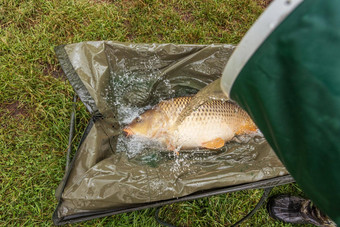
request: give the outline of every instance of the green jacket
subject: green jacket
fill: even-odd
[[[278,156],[299,185],[318,207],[332,218],[340,226],[340,1],[332,0],[327,1],[317,0],[306,0],[297,6],[273,31],[258,48],[245,64],[233,82],[230,90],[226,89],[232,99],[238,102],[252,117]]]

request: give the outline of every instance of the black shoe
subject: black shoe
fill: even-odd
[[[267,209],[270,216],[275,219],[288,223],[301,224],[312,224],[318,226],[336,226],[336,224],[332,221],[325,215],[320,212],[312,203],[310,200],[304,199],[300,197],[287,195],[278,195],[269,198],[267,205]]]

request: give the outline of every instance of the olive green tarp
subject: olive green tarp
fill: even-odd
[[[137,205],[183,197],[197,192],[271,179],[287,175],[287,171],[278,159],[264,138],[255,137],[247,143],[239,143],[232,141],[219,151],[197,150],[180,152],[178,157],[171,152],[163,150],[152,144],[143,146],[139,143],[134,144],[122,135],[121,130],[123,126],[143,111],[161,100],[173,97],[193,94],[221,76],[222,71],[234,48],[230,45],[185,45],[163,44],[133,44],[104,41],[71,44],[57,47],[56,52],[61,65],[72,86],[93,117],[83,136],[81,143],[63,180],[56,194],[59,199],[59,204],[54,215],[55,223],[60,223],[73,215],[85,216],[94,212],[127,208]],[[290,178],[279,183],[292,182]]]

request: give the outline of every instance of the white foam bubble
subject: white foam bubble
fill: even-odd
[[[234,141],[241,144],[246,144],[250,142],[252,140],[256,141],[254,142],[259,142],[263,137],[263,135],[261,131],[260,130],[256,130],[256,131],[251,133],[240,135],[235,136],[232,140],[233,141]]]

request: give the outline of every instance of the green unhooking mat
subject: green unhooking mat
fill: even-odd
[[[151,143],[125,138],[122,134],[122,128],[135,117],[161,100],[173,97],[194,94],[211,82],[219,78],[224,67],[234,48],[230,45],[216,45],[130,44],[103,41],[99,42],[87,42],[56,47],[56,52],[61,65],[68,79],[79,97],[93,116],[84,134],[81,142],[69,168],[56,194],[59,199],[59,204],[54,215],[54,222],[58,224],[94,213],[108,211],[117,211],[137,205],[183,197],[194,193],[275,178],[289,174],[278,159],[266,141],[260,135],[253,138],[241,138],[241,143],[231,141],[219,151],[212,151],[201,149],[180,152],[179,157]],[[291,178],[275,183],[277,184],[291,182]]]

